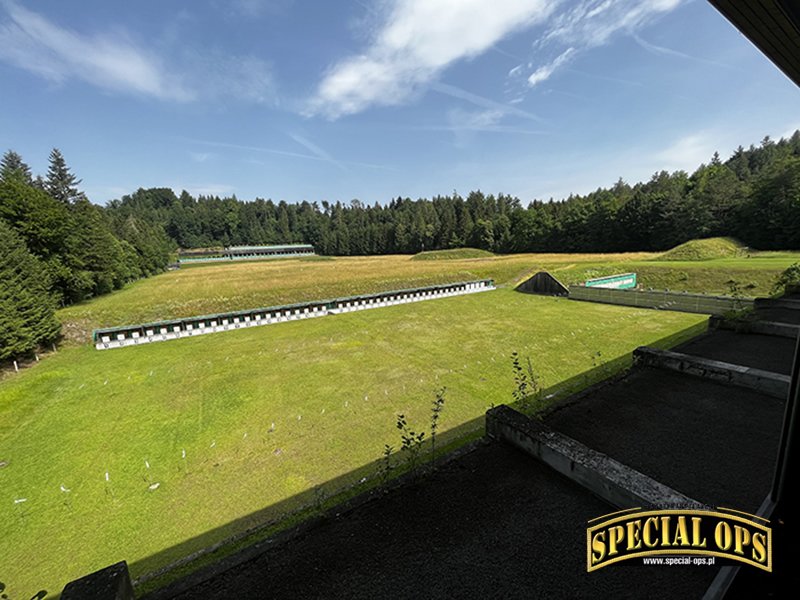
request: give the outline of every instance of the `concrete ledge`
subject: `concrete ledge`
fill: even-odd
[[[71,582],[66,585],[60,596],[61,600],[134,600],[134,594],[126,562],[122,561]]]
[[[757,298],[754,303],[755,308],[783,308],[796,310],[800,310],[800,300],[796,299],[782,298]]]
[[[486,412],[486,430],[489,437],[506,442],[531,455],[614,506],[621,508],[641,507],[646,508],[706,508],[702,504],[599,452],[593,450],[573,439],[555,431],[539,421],[530,418],[502,404]]]
[[[635,364],[655,367],[685,373],[726,384],[751,389],[779,399],[786,399],[789,388],[790,376],[774,373],[758,369],[670,351],[644,347],[638,347],[633,354]]]
[[[731,330],[744,333],[751,333],[778,336],[796,339],[800,331],[800,325],[770,321],[730,321],[716,315],[712,315],[709,320],[709,326],[712,328]]]

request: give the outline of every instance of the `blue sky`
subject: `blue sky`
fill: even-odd
[[[49,149],[59,147],[90,198],[99,204],[141,187],[162,186],[249,199],[386,202],[396,196],[424,197],[476,189],[513,194],[525,202],[587,192],[622,178],[633,183],[661,169],[694,169],[718,150],[724,158],[739,144],[758,143],[766,133],[777,139],[800,127],[800,91],[704,0],[340,0],[335,2],[288,0],[224,0],[108,2],[103,0],[20,2],[0,0],[0,150],[16,149],[38,174],[46,172]]]

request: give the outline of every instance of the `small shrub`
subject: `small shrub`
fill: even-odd
[[[793,263],[777,277],[772,290],[774,294],[780,294],[784,293],[788,287],[800,286],[800,263]]]
[[[417,432],[410,428],[404,415],[400,413],[397,417],[396,427],[401,433],[401,453],[406,456],[406,462],[411,472],[415,471],[419,464],[422,447],[426,435],[424,431]]]
[[[540,377],[534,373],[531,361],[529,357],[526,358],[526,363],[525,367],[522,366],[518,352],[514,351],[511,356],[512,360],[512,367],[514,374],[515,390],[511,393],[514,399],[525,413],[535,406],[541,395],[542,390],[540,382]]]

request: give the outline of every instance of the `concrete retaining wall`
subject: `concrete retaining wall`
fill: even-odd
[[[329,315],[434,299],[494,290],[493,280],[480,280],[439,285],[299,304],[255,309],[150,323],[140,324],[95,330],[92,335],[96,349],[101,350],[183,338],[238,329],[325,316]]]
[[[612,289],[571,285],[569,289],[569,299],[629,306],[705,314],[722,314],[735,310],[749,309],[753,308],[754,303],[752,299],[736,299],[726,296],[715,296],[655,290]]]
[[[789,388],[790,376],[770,372],[758,369],[670,351],[644,347],[640,347],[633,352],[634,360],[636,364],[682,372],[727,384],[754,390],[779,399],[786,399]]]
[[[709,327],[747,333],[770,335],[796,339],[800,333],[800,325],[769,321],[733,321],[727,320],[719,316],[713,315],[709,321]]]
[[[703,508],[702,504],[603,454],[589,448],[577,441],[553,430],[541,422],[526,416],[502,404],[486,412],[486,432],[489,437],[509,443],[543,462],[614,506],[621,508],[642,507],[648,508],[689,507]]]

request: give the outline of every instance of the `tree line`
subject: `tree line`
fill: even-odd
[[[658,171],[648,181],[630,185],[620,179],[613,186],[558,201],[535,200],[524,207],[517,197],[473,191],[463,197],[457,193],[414,200],[400,196],[385,204],[366,204],[361,201],[288,203],[262,199],[246,202],[233,197],[177,195],[169,188],[143,189],[108,204],[106,211],[118,221],[134,217],[162,229],[175,247],[188,248],[250,244],[311,243],[321,254],[342,256],[417,252],[470,246],[500,253],[533,252],[594,252],[664,250],[691,239],[721,235],[737,237],[758,249],[800,248],[800,131],[776,142],[766,136],[759,145],[736,149],[724,163],[716,153],[693,173]]]
[[[407,253],[469,246],[500,253],[535,252],[603,252],[664,250],[691,239],[721,235],[736,237],[757,249],[800,249],[800,131],[775,141],[768,137],[746,149],[739,146],[725,162],[716,153],[692,173],[659,171],[647,181],[630,185],[620,179],[613,186],[556,201],[537,199],[524,206],[517,197],[476,191],[416,199],[399,196],[386,204],[361,202],[280,202],[259,198],[248,202],[232,197],[178,195],[170,188],[140,189],[102,207],[91,203],[79,189],[80,183],[56,148],[52,151],[46,176],[34,176],[17,152],[5,152],[0,171],[0,361],[27,352],[57,335],[53,309],[112,291],[131,281],[164,270],[176,249],[237,245],[311,243],[320,254],[345,256]]]

